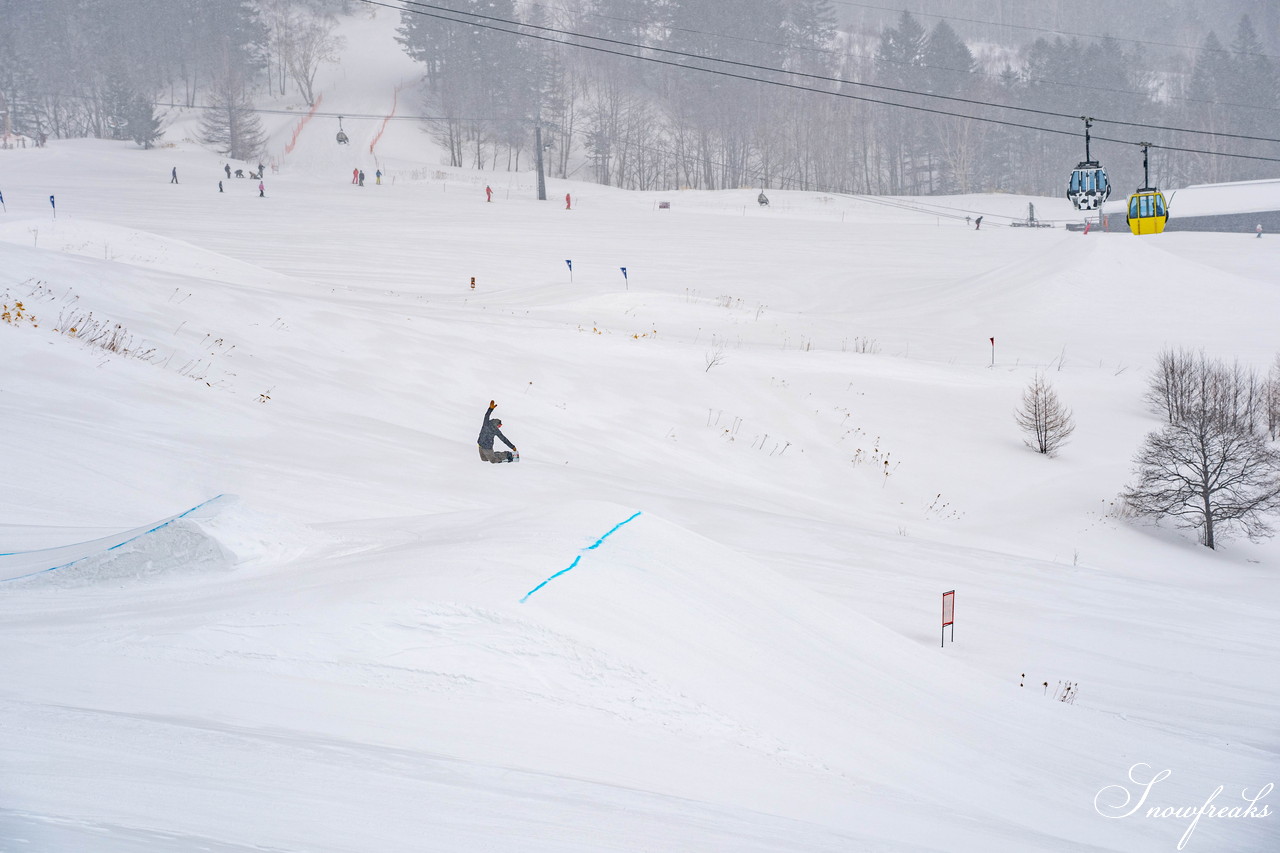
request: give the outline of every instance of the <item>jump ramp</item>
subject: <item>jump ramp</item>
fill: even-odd
[[[191,573],[233,569],[238,559],[208,529],[215,519],[239,502],[234,495],[219,495],[184,511],[150,524],[101,538],[45,549],[0,553],[0,584],[15,582],[45,582],[55,585],[83,585],[105,580],[148,577],[178,571]]]

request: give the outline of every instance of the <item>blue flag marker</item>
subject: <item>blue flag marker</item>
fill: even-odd
[[[53,215],[56,219],[56,207],[55,196],[51,194],[49,197],[50,203],[53,210]]]
[[[5,207],[2,192],[0,192],[0,206],[7,214],[7,207]]]
[[[572,269],[573,270],[572,262],[570,259],[566,259],[565,262],[568,268],[570,275],[570,280],[572,283],[573,277]]]
[[[626,267],[620,267],[621,272],[624,278],[624,282],[626,282],[629,290],[629,281]]]

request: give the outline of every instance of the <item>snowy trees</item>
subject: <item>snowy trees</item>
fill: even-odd
[[[445,20],[414,14],[412,8],[403,12],[398,38],[408,55],[424,63],[431,94],[430,112],[443,113],[443,118],[432,122],[431,133],[449,151],[451,165],[490,169],[498,164],[498,147],[504,144],[513,164],[520,149],[528,143],[538,111],[535,94],[538,79],[528,41],[490,28],[491,19],[513,20],[516,14],[513,0],[458,0],[454,17]],[[468,15],[475,15],[475,27],[467,23]]]
[[[151,148],[161,134],[161,122],[150,99],[139,93],[135,93],[126,104],[124,116],[126,122],[125,130],[129,138],[145,149]]]
[[[1134,515],[1156,519],[1171,518],[1176,526],[1195,530],[1204,545],[1213,549],[1228,535],[1239,532],[1253,540],[1273,533],[1268,515],[1280,510],[1280,452],[1270,444],[1280,432],[1280,355],[1266,378],[1237,362],[1227,363],[1207,358],[1203,353],[1179,349],[1160,353],[1144,399],[1165,421],[1164,427],[1149,434],[1134,459],[1134,482],[1121,494],[1126,508]],[[1073,418],[1044,377],[1038,372],[1023,394],[1015,419],[1028,437],[1025,444],[1039,452],[1052,456],[1074,431]]]
[[[1127,506],[1137,515],[1157,518],[1172,518],[1178,526],[1197,530],[1201,543],[1213,549],[1227,532],[1241,531],[1252,540],[1273,533],[1266,516],[1280,508],[1280,454],[1267,443],[1268,404],[1276,390],[1249,368],[1207,359],[1203,354],[1180,351],[1162,353],[1147,397],[1169,421],[1164,428],[1148,435],[1135,460],[1136,483],[1122,494]]]
[[[29,0],[0,0],[0,101],[9,104],[10,130],[32,136],[131,136],[133,132],[121,123],[127,106],[139,96],[154,104],[161,94],[194,107],[205,93],[204,86],[231,67],[247,80],[256,73],[255,58],[263,38],[256,9],[245,0],[55,0],[35,3]]]
[[[1269,438],[1273,441],[1280,440],[1280,354],[1278,354],[1271,368],[1267,382],[1265,404],[1267,429]]]
[[[875,124],[879,127],[877,153],[883,153],[884,190],[891,194],[916,193],[920,192],[920,177],[925,173],[922,166],[923,138],[912,131],[917,117],[908,110],[882,106],[875,115]],[[911,96],[902,93],[909,91],[921,92],[925,87],[924,59],[927,40],[926,31],[909,12],[903,11],[897,25],[882,31],[876,56],[878,84],[896,90],[894,102],[911,102]]]
[[[1226,46],[1213,29],[1204,38],[1194,60],[1176,116],[1180,125],[1212,134],[1242,134],[1274,138],[1280,125],[1275,116],[1280,102],[1280,79],[1270,51],[1262,44],[1249,15],[1238,18],[1232,42]],[[1184,153],[1173,162],[1179,176],[1188,181],[1229,181],[1273,176],[1266,164],[1245,160],[1212,157],[1197,153]],[[1198,138],[1199,144],[1187,147],[1215,150],[1222,149],[1228,140],[1222,136],[1184,136],[1182,141],[1189,143]]]
[[[975,133],[980,133],[979,124],[952,116],[931,115],[929,119],[929,192],[967,193],[977,182]],[[975,67],[973,54],[944,19],[939,21],[929,35],[924,55],[926,89],[932,94],[953,96],[970,91],[969,78]]]
[[[1028,435],[1025,444],[1040,453],[1053,456],[1075,430],[1073,414],[1060,401],[1056,393],[1042,373],[1037,373],[1023,394],[1020,407],[1015,413],[1015,420]]]
[[[314,81],[320,65],[323,61],[333,61],[342,46],[342,39],[332,36],[333,20],[315,16],[306,16],[296,21],[289,34],[286,64],[290,76],[298,87],[299,91],[308,105],[315,105]]]
[[[323,6],[309,5],[298,0],[259,0],[262,18],[268,35],[267,47],[272,53],[265,64],[268,76],[268,86],[285,95],[287,80],[292,79],[308,106],[315,103],[314,81],[321,62],[335,60],[344,40],[332,34],[337,21]]]
[[[997,104],[1218,133],[1161,140],[1201,151],[1232,148],[1235,133],[1266,139],[1280,137],[1280,90],[1274,57],[1279,47],[1276,4],[1250,5],[1254,18],[1238,17],[1227,0],[1208,0],[1185,11],[1164,3],[1157,11],[1073,10],[1083,32],[1128,31],[1124,22],[1195,47],[1184,51],[1104,38],[1046,37],[1024,43],[1046,12],[1002,1],[996,20],[948,19],[940,1],[917,13],[855,11],[828,0],[590,0],[565,6],[498,0],[456,0],[445,15],[408,3],[401,13],[400,41],[421,65],[430,89],[431,130],[457,166],[524,168],[535,123],[554,144],[553,165],[561,176],[578,166],[575,154],[587,150],[597,180],[628,188],[781,186],[843,192],[930,193],[1009,191],[1056,195],[1082,147],[1073,135],[986,124],[968,117],[1015,119]],[[241,80],[246,93],[266,89],[315,104],[317,69],[336,52],[333,15],[373,9],[342,0],[0,0],[0,125],[30,136],[133,135],[123,126],[120,91],[201,108],[229,74]],[[1174,177],[1186,183],[1259,177],[1267,164],[1163,148],[1153,164],[1155,182]],[[1110,169],[1114,186],[1137,186],[1142,165],[1098,130],[1093,154]],[[1222,37],[1209,32],[1204,21],[1221,22]]]

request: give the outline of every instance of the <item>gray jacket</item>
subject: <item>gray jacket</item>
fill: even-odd
[[[492,409],[486,409],[484,420],[478,438],[479,447],[492,451],[495,437],[499,439],[510,448],[514,450],[515,446],[503,435],[499,428],[500,418],[496,423],[491,421]]]

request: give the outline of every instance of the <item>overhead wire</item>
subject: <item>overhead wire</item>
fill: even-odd
[[[587,17],[644,27],[647,22],[605,14],[562,4],[554,6],[532,2],[526,5],[545,9],[571,12],[580,17]],[[685,27],[668,26],[669,31],[711,36],[747,44],[795,49],[791,44],[729,34],[717,33]],[[1080,90],[1144,97],[1145,93],[1125,89],[1046,79],[1038,79],[1035,83]],[[1280,113],[1280,108],[1211,100],[1175,95],[1166,95],[1168,100]],[[968,73],[999,80],[1003,75],[979,69],[967,70],[922,63],[915,67],[958,73]],[[834,49],[801,46],[799,50],[807,54],[821,54],[836,60],[846,55]],[[1149,44],[1139,40],[1069,33],[1052,30],[1042,30],[1054,34],[1096,39],[1104,38],[1136,44]],[[1000,23],[915,12],[922,17],[935,17],[945,20],[956,20],[993,26],[1007,26]],[[877,64],[902,65],[899,61],[869,55],[868,60]],[[860,6],[865,4],[850,3],[843,5]],[[869,9],[881,9],[882,7],[864,6]],[[1260,54],[1240,54],[1251,56]]]
[[[669,60],[538,34],[544,32],[564,37],[583,39],[751,70],[811,79],[823,82],[862,87],[900,94],[1027,113],[1061,119],[1079,120],[1084,117],[1033,108],[1000,104],[807,73],[658,47],[527,23],[469,11],[460,11],[432,4],[407,0],[401,6],[375,0],[358,0],[367,5],[389,8],[444,21],[606,54],[615,55],[662,65],[812,93],[1048,133],[1078,137],[1078,132],[1021,123],[863,96]],[[1145,144],[1152,148],[1213,156],[1280,162],[1280,158],[1215,151],[1116,138],[1093,134],[1095,140],[1138,146]],[[1143,124],[1091,116],[1095,122],[1150,129],[1279,144],[1280,139]],[[496,24],[505,24],[519,29],[507,29]]]

